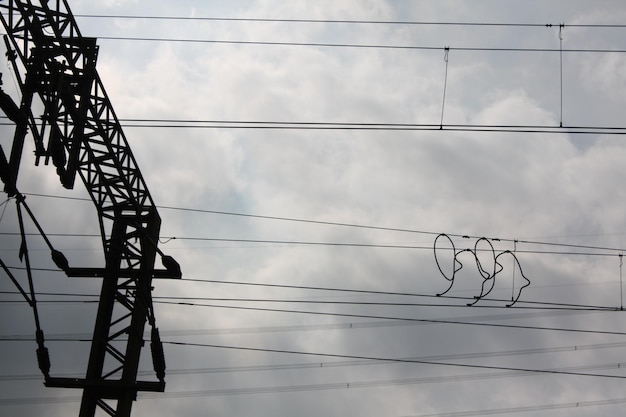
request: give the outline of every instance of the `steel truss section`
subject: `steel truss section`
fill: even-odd
[[[5,41],[22,93],[20,108],[35,142],[37,165],[43,157],[46,164],[52,159],[64,188],[72,188],[77,174],[83,182],[97,209],[106,266],[100,269],[73,269],[68,266],[64,268],[69,276],[102,276],[103,281],[86,378],[78,379],[46,377],[46,386],[79,388],[83,390],[80,417],[94,416],[97,408],[112,416],[128,416],[138,391],[163,391],[165,370],[162,347],[154,321],[151,293],[151,281],[153,277],[181,278],[180,268],[173,258],[163,255],[157,246],[161,220],[96,69],[97,48],[95,39],[82,37],[66,1],[0,0],[0,18],[6,32]],[[136,381],[146,321],[152,326],[151,348],[157,381]],[[14,141],[12,155],[20,155],[23,139]],[[156,254],[161,255],[166,270],[155,270]],[[41,117],[33,115],[34,99],[40,100]],[[15,178],[19,161],[11,160]]]

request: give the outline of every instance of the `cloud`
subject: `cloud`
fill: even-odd
[[[141,128],[128,126],[124,131],[157,205],[262,216],[266,218],[161,208],[162,237],[178,237],[159,246],[180,261],[186,279],[258,283],[254,286],[192,281],[154,281],[157,318],[164,339],[232,348],[165,345],[168,367],[167,394],[140,396],[133,414],[202,416],[208,414],[303,415],[410,415],[562,403],[621,397],[619,382],[611,379],[560,375],[494,376],[497,370],[411,363],[336,364],[360,357],[405,358],[479,366],[536,369],[594,367],[585,372],[620,373],[600,366],[620,361],[619,335],[533,330],[520,326],[608,330],[620,329],[614,313],[542,309],[524,302],[615,306],[621,302],[619,252],[625,226],[621,212],[624,147],[614,136],[434,130],[430,131],[261,129]],[[408,50],[100,40],[99,72],[120,119],[439,124],[441,120],[445,66],[443,50]],[[556,29],[258,22],[227,22],[79,19],[85,35],[423,46],[556,47]],[[583,15],[597,23],[619,11],[619,1],[590,6],[585,2],[531,2],[523,8],[495,6],[493,2],[391,2],[373,1],[277,3],[263,0],[227,4],[188,2],[153,4],[149,14],[136,2],[76,3],[74,13],[138,14],[329,19],[526,22],[584,22]],[[444,124],[558,126],[561,120],[559,60],[556,54],[453,51],[449,55]],[[621,55],[571,54],[565,59],[563,112],[566,125],[621,125]],[[432,298],[449,284],[436,268],[432,247],[437,233],[450,233],[457,249],[472,248],[477,236],[488,236],[498,252],[513,250],[532,285],[523,291],[520,305],[531,309],[504,309],[521,278],[508,256],[491,297],[472,308],[465,307],[480,290],[482,279],[471,255],[458,255],[464,265],[449,295],[463,299]],[[28,197],[47,232],[97,234],[97,220],[89,203]],[[46,334],[91,334],[96,306],[41,303]],[[34,167],[30,148],[26,149],[20,183],[23,191],[85,198],[84,190],[63,191],[51,167]],[[50,342],[55,373],[85,371],[88,344]],[[37,373],[32,343],[0,342],[6,374]],[[53,243],[63,248],[72,263],[101,264],[99,239],[53,236]],[[35,284],[38,291],[98,293],[100,282],[71,279],[38,271]],[[28,307],[2,302],[0,336],[34,333]],[[567,47],[619,47],[619,39],[601,30],[567,28]],[[77,391],[44,389],[38,380],[3,383],[3,398],[80,395]],[[54,416],[76,412],[78,404],[6,406],[30,414]],[[17,266],[15,236],[3,235],[1,258]],[[40,238],[31,237],[37,268],[52,267]],[[509,328],[413,321],[400,319],[459,321],[519,326]],[[0,223],[4,233],[18,230],[13,207]],[[186,297],[186,303],[221,305],[216,307],[168,304],[165,297]],[[311,355],[244,350],[235,347],[315,353]],[[12,130],[4,126],[3,149],[9,148]],[[151,369],[146,348],[140,369]],[[570,246],[536,245],[528,241],[562,243]],[[413,293],[432,297],[399,296],[390,292]],[[15,290],[6,279],[0,290]]]

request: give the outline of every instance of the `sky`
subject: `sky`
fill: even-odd
[[[276,1],[272,0],[145,2],[127,0],[69,1],[83,35],[99,38],[98,71],[162,219],[160,249],[180,262],[183,280],[154,280],[155,310],[167,361],[166,392],[139,394],[132,416],[412,416],[510,415],[543,416],[617,416],[626,401],[622,353],[626,348],[621,253],[626,246],[624,110],[626,81],[625,27],[626,5],[620,0],[581,1],[409,0]],[[40,236],[28,235],[41,320],[52,362],[51,376],[83,376],[86,369],[100,280],[67,277],[56,269]],[[0,415],[77,416],[81,394],[79,390],[45,388],[36,364],[33,313],[5,274],[0,276]],[[97,214],[82,184],[69,191],[61,186],[53,166],[34,166],[32,138],[28,137],[17,185],[55,247],[64,253],[72,266],[103,266]],[[0,257],[25,286],[15,201],[2,194],[0,210]],[[3,90],[19,101],[14,75],[2,53]],[[140,368],[142,379],[155,380],[146,343]],[[10,149],[14,126],[2,125],[1,146]],[[497,258],[500,271],[495,279],[483,280]],[[197,19],[132,19],[127,16],[193,17]]]

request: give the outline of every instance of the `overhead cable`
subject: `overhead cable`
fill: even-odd
[[[223,281],[217,280],[186,278],[181,278],[181,281],[201,282],[206,283],[249,286],[289,289],[308,290],[328,292],[335,292],[351,294],[399,297],[410,297],[444,299],[459,300],[466,301],[471,298],[459,296],[428,294],[409,292],[399,292],[323,287],[318,287],[299,285],[276,284],[257,282]],[[301,303],[330,303],[350,305],[362,305],[368,303],[346,301],[346,302],[327,301],[319,300],[315,301],[286,299],[264,299],[225,297],[221,298],[211,297],[154,296],[154,300],[179,301],[217,301],[246,302],[278,302]],[[616,311],[622,309],[617,307],[582,304],[547,302],[542,301],[520,300],[515,309],[561,310],[566,311]],[[379,304],[414,306],[443,307],[465,307],[461,305],[422,303],[370,303],[368,304]],[[97,294],[91,294],[40,292],[40,296],[74,297],[97,298]],[[91,303],[93,299],[87,300],[45,300],[42,302],[68,302]],[[488,308],[500,308],[500,305],[477,305],[473,303],[465,306]],[[482,300],[500,303],[508,301],[504,299],[484,298]],[[0,291],[0,294],[13,295],[20,294],[14,291]],[[526,308],[519,306],[524,304],[531,306]],[[519,312],[514,318],[521,318]],[[493,320],[493,315],[488,317]]]
[[[168,369],[168,375],[212,374],[227,373],[270,372],[289,370],[307,370],[325,368],[372,366],[388,365],[389,363],[384,361],[364,360],[343,360],[341,361],[306,362],[298,362],[261,365],[257,364],[253,365],[223,366],[203,368]],[[610,344],[583,345],[548,348],[524,349],[511,351],[485,352],[416,357],[404,359],[425,360],[443,360],[487,358],[507,356],[530,355],[556,353],[579,352],[585,350],[623,348],[626,343],[614,343]],[[479,379],[499,377],[509,377],[527,375],[527,373],[499,373],[463,375],[453,375],[441,378],[425,378],[422,382],[429,383],[460,380],[465,377],[469,379]],[[557,370],[566,371],[592,371],[618,369],[623,368],[626,364],[622,363],[606,363],[594,365],[581,365],[569,367],[561,367]],[[7,374],[0,376],[0,381],[37,380],[42,376],[37,374]],[[79,377],[75,374],[66,374],[58,376],[67,377]],[[146,375],[151,375],[151,371],[140,371],[139,374]]]
[[[215,242],[246,243],[277,245],[300,246],[317,246],[371,248],[394,249],[432,250],[432,246],[425,246],[401,244],[382,244],[372,243],[350,242],[314,241],[290,240],[249,239],[227,238],[195,237],[176,236],[164,236],[161,238],[169,242],[173,240],[186,241]],[[558,255],[589,256],[614,257],[619,257],[617,253],[596,252],[552,251],[542,250],[520,249],[516,253]],[[47,236],[66,237],[99,237],[99,235],[93,234],[53,233],[48,233]],[[0,235],[10,236],[17,235],[13,232],[0,232]],[[505,251],[500,254],[512,254],[511,251]],[[590,249],[602,249],[597,246]],[[623,249],[616,249],[610,249],[618,251]],[[561,246],[570,246],[564,244]]]
[[[461,417],[480,416],[500,414],[522,413],[533,411],[539,411],[563,409],[577,408],[597,406],[613,405],[626,403],[626,398],[621,398],[619,399],[609,399],[585,401],[578,401],[566,403],[555,403],[539,405],[530,405],[515,407],[510,407],[495,409],[491,409],[464,411],[450,412],[431,414],[423,414],[407,416],[402,417]]]
[[[201,347],[206,348],[236,350],[251,352],[271,353],[331,358],[342,359],[373,360],[393,363],[414,364],[430,365],[465,368],[497,370],[505,371],[526,372],[533,374],[552,374],[576,376],[608,378],[615,379],[626,379],[626,375],[602,374],[588,373],[572,371],[563,371],[555,369],[537,369],[497,366],[445,362],[434,360],[420,360],[397,358],[389,358],[358,355],[340,354],[306,351],[297,351],[282,349],[273,349],[244,346],[224,345],[169,341],[163,341],[164,344],[178,346]]]
[[[180,43],[230,44],[236,45],[273,46],[316,47],[370,49],[407,50],[455,51],[476,52],[511,52],[534,53],[609,53],[626,53],[626,49],[582,48],[569,48],[569,49],[529,47],[525,48],[503,47],[449,47],[418,45],[363,44],[339,43],[271,41],[218,40],[214,39],[172,38],[142,37],[104,36],[96,36],[101,40],[128,41],[157,42]]]
[[[154,301],[160,304],[171,305],[225,309],[260,312],[283,313],[350,318],[370,319],[383,320],[402,321],[414,323],[435,324],[446,324],[490,327],[512,329],[517,329],[560,332],[590,334],[598,334],[618,336],[626,336],[626,332],[597,330],[565,328],[503,324],[477,322],[456,320],[427,319],[410,317],[386,316],[362,314],[355,314],[331,312],[313,311],[252,307],[226,305],[160,301]]]
[[[223,120],[195,120],[173,119],[140,119],[129,118],[120,120],[124,128],[156,128],[179,129],[235,129],[258,130],[296,130],[375,131],[395,131],[399,132],[422,131],[475,132],[484,133],[508,133],[559,134],[567,134],[580,136],[591,135],[626,135],[626,127],[608,126],[527,125],[471,124],[458,124],[398,123],[346,122],[329,122],[249,121]],[[0,122],[0,125],[13,125],[8,122]]]
[[[418,324],[449,324],[471,326],[493,327],[507,329],[516,329],[550,331],[554,331],[572,333],[595,334],[625,336],[626,332],[598,330],[580,329],[557,327],[549,327],[522,325],[486,323],[481,320],[497,320],[497,317],[493,318],[486,316],[480,320],[469,318],[464,320],[454,319],[431,319],[410,317],[390,316],[385,316],[369,314],[359,314],[315,311],[239,306],[220,304],[213,304],[184,301],[166,301],[162,299],[156,299],[154,304],[223,309],[259,312],[282,313],[323,316],[377,320]],[[27,341],[31,338],[13,337],[8,337],[1,339],[5,341]],[[582,311],[619,311],[619,309],[610,309],[605,308],[597,310],[585,309]],[[279,301],[277,300],[257,300],[265,303]],[[255,300],[230,300],[228,301],[253,301]],[[358,324],[354,325],[350,325],[358,328]],[[56,340],[59,341],[72,341],[70,340]]]
[[[138,398],[155,400],[159,399],[203,397],[261,394],[269,394],[329,390],[339,390],[355,388],[364,388],[381,386],[419,384],[432,381],[448,382],[448,380],[461,381],[479,379],[481,374],[477,376],[469,375],[460,375],[458,379],[453,379],[449,377],[425,377],[419,378],[370,381],[361,381],[337,383],[323,383],[280,386],[237,388],[223,388],[207,390],[191,390],[153,394],[138,393]],[[524,411],[595,406],[625,403],[625,399],[610,399],[594,401],[584,401],[566,404],[554,404],[543,406],[529,406],[504,409],[500,410],[452,413],[415,416],[416,417],[453,417],[508,413],[519,411]],[[67,396],[63,397],[32,397],[0,399],[0,406],[15,405],[46,404],[54,404],[80,402],[81,397],[75,396]],[[498,374],[506,376],[506,372],[499,372]]]
[[[239,217],[251,218],[299,223],[353,228],[371,230],[407,233],[430,235],[435,237],[441,234],[441,232],[407,228],[391,227],[362,224],[343,222],[326,221],[291,217],[262,215],[257,214],[183,207],[178,206],[158,205],[158,209],[210,214],[225,215]],[[572,244],[525,239],[503,238],[501,237],[487,236],[488,239],[499,242],[504,242],[533,245],[540,245],[558,247],[565,247],[575,249],[602,250],[616,252],[616,256],[626,251],[626,248]],[[63,196],[35,193],[24,193],[28,195],[46,198],[63,199],[90,202],[90,200],[86,198]],[[447,236],[468,239],[478,239],[485,238],[485,236],[461,234],[457,233],[445,233]],[[175,236],[171,236],[166,239],[175,239]],[[523,253],[522,250],[517,250],[518,253]],[[578,254],[575,252],[567,254]]]
[[[84,14],[75,14],[74,17],[101,19],[123,19],[146,20],[169,20],[192,21],[215,21],[246,22],[264,22],[287,23],[317,23],[356,24],[395,25],[438,26],[474,26],[497,27],[541,27],[548,28],[557,27],[561,24],[546,23],[518,22],[473,22],[451,21],[413,21],[405,20],[395,21],[391,20],[353,19],[296,19],[274,18],[219,17],[183,16],[128,15]],[[573,24],[562,24],[568,27],[603,28],[626,28],[625,24],[595,24],[575,23]]]

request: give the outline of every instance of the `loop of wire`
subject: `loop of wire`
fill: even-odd
[[[474,245],[473,249],[465,249],[457,250],[451,237],[441,232],[435,239],[433,247],[435,261],[438,268],[443,277],[449,282],[448,288],[436,296],[442,296],[449,292],[454,285],[456,274],[463,268],[463,264],[459,259],[459,255],[468,252],[474,257],[477,269],[483,280],[481,285],[480,294],[474,297],[474,301],[468,304],[468,306],[473,306],[482,299],[489,295],[495,286],[496,277],[505,269],[499,259],[509,254],[513,260],[513,266],[518,268],[522,277],[525,282],[517,291],[517,295],[513,292],[510,304],[505,305],[509,307],[513,306],[519,299],[524,288],[528,287],[531,282],[525,275],[515,252],[510,250],[496,252],[491,240],[484,237],[477,239]],[[445,272],[440,259],[440,253],[442,249],[438,244],[442,239],[448,241],[449,247],[443,249],[452,253],[450,273]],[[479,253],[488,253],[488,259],[481,260]]]

